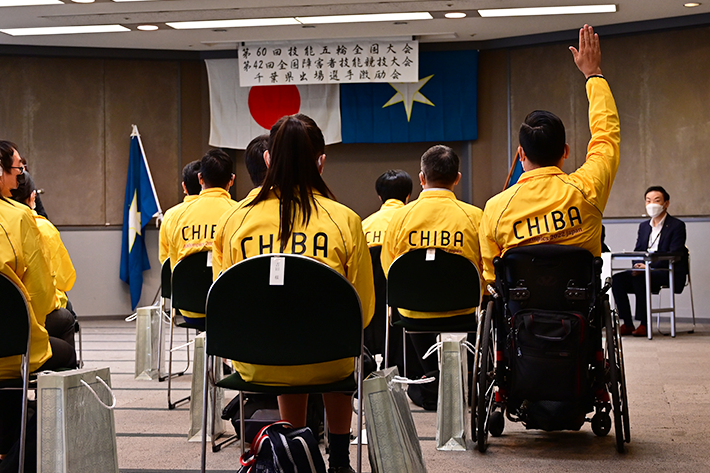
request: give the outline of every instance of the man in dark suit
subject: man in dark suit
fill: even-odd
[[[636,245],[634,251],[672,253],[682,254],[681,260],[674,264],[674,284],[678,291],[684,286],[688,271],[687,250],[685,246],[686,238],[686,230],[685,223],[667,213],[670,197],[662,186],[651,186],[645,192],[646,211],[651,220],[640,223]],[[635,262],[634,269],[615,274],[612,280],[612,290],[620,318],[623,322],[620,331],[621,335],[647,336],[647,320],[646,293],[644,273],[645,263]],[[662,286],[669,284],[668,271],[652,270],[656,268],[668,268],[668,261],[652,262],[651,281],[652,292],[658,292]],[[634,329],[628,295],[630,293],[635,294],[636,304],[636,319],[640,321],[638,328]]]

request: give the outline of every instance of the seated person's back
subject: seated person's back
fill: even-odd
[[[398,256],[418,248],[438,248],[466,257],[481,269],[478,233],[482,210],[457,199],[453,191],[454,186],[459,182],[461,175],[459,171],[459,158],[451,148],[441,145],[435,145],[422,155],[420,179],[423,189],[419,197],[394,213],[386,231],[382,251],[381,260],[383,271],[387,274],[390,266]],[[456,311],[432,313],[417,312],[400,309],[402,317],[421,318],[433,318],[460,315],[472,312],[473,308]]]
[[[198,198],[183,204],[174,218],[172,234],[169,240],[169,253],[171,269],[180,261],[191,254],[212,250],[217,224],[221,216],[236,204],[227,191],[233,183],[234,177],[232,173],[232,160],[226,153],[218,149],[212,149],[201,160],[200,171],[198,175],[202,188]],[[205,318],[203,314],[182,311],[183,316],[188,320]]]
[[[606,80],[601,75],[601,55],[598,38],[587,25],[580,32],[579,50],[571,47],[576,65],[587,79],[586,87],[589,100],[589,118],[592,135],[585,162],[578,170],[568,175],[560,169],[569,154],[569,147],[565,142],[565,130],[561,120],[551,112],[535,111],[529,114],[520,128],[518,152],[525,171],[517,183],[489,200],[485,207],[481,227],[481,250],[486,284],[495,281],[493,259],[504,254],[509,248],[538,244],[559,244],[579,246],[588,250],[595,256],[601,255],[602,216],[619,163],[619,119],[614,100]]]

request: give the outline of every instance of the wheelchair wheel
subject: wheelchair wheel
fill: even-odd
[[[619,453],[625,453],[624,443],[630,441],[630,436],[625,435],[629,430],[625,380],[623,377],[620,347],[620,338],[618,335],[618,321],[612,315],[608,300],[604,302],[604,315],[606,331],[607,359],[609,372],[607,381],[609,390],[611,393],[614,422],[616,448]]]
[[[620,400],[623,406],[622,415],[624,430],[624,439],[626,443],[630,443],[630,428],[628,402],[625,373],[625,366],[623,356],[622,339],[618,330],[619,324],[618,317],[615,312],[613,318],[617,328],[615,332],[616,336],[616,357],[620,370],[620,386],[619,384],[620,392]]]
[[[494,341],[492,325],[493,307],[492,300],[487,307],[481,335],[481,344],[480,367],[479,375],[477,381],[478,386],[477,405],[477,413],[475,421],[475,427],[477,431],[477,447],[480,452],[485,452],[487,448],[487,440],[489,429],[491,414],[493,410],[494,395],[493,391],[495,375],[495,356]]]

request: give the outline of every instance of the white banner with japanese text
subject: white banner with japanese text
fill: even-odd
[[[319,41],[296,43],[246,43],[239,47],[240,87],[260,85],[364,83],[381,82],[418,82],[418,42],[413,40],[407,41],[374,40],[354,41]]]

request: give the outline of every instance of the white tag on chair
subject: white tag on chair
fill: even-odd
[[[270,264],[270,274],[269,285],[284,285],[285,258],[280,256],[272,256]]]
[[[434,248],[428,248],[426,252],[426,255],[425,260],[428,261],[434,261],[435,259],[436,249]]]
[[[208,251],[206,257],[206,265],[207,267],[211,267],[213,266],[212,261],[212,256],[213,258],[212,251]]]

